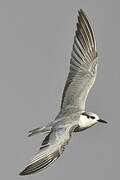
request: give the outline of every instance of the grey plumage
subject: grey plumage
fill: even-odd
[[[32,174],[44,169],[54,162],[60,156],[64,150],[65,146],[68,142],[70,139],[71,134],[73,130],[72,130],[74,127],[71,122],[71,125],[68,124],[65,128],[63,125],[64,119],[61,120],[63,121],[58,121],[54,124],[54,128],[51,131],[45,138],[42,143],[39,151],[36,155],[30,162],[27,166],[20,174],[21,175],[25,175]],[[69,122],[69,118],[68,116],[68,120]]]
[[[97,60],[98,62],[96,47],[96,43],[93,31],[87,18],[83,10],[79,10],[78,20],[76,34],[75,34],[73,47],[71,55],[70,65],[70,69],[64,90],[62,98],[61,109],[65,110],[68,109],[72,109],[85,110],[85,102],[88,94],[94,82],[96,77],[97,67]]]
[[[70,68],[67,80],[64,89],[61,103],[61,107],[60,111],[55,120],[51,122],[46,126],[29,131],[29,136],[39,133],[43,133],[44,131],[47,135],[42,143],[39,151],[37,154],[20,174],[21,175],[26,175],[30,174],[35,173],[42,170],[47,167],[57,159],[58,159],[64,150],[65,146],[70,139],[73,132],[77,132],[88,128],[97,123],[99,117],[93,113],[88,113],[88,117],[83,113],[85,110],[85,105],[86,99],[91,88],[95,80],[97,71],[97,67],[98,57],[96,47],[96,42],[94,34],[89,21],[83,10],[78,11],[78,16],[77,29],[75,33],[74,41],[71,55],[70,64]]]

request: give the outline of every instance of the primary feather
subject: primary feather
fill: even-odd
[[[55,160],[59,158],[59,157],[62,153],[64,150],[65,145],[67,144],[70,139],[70,135],[72,131],[73,128],[69,127],[69,126],[66,128],[60,128],[58,125],[57,128],[55,128],[46,136],[41,145],[40,150],[34,157],[26,167],[20,174],[21,175],[26,175],[35,173],[44,169],[54,162]]]
[[[63,93],[61,105],[61,111],[64,111],[70,109],[70,112],[72,109],[77,110],[85,110],[85,104],[87,96],[95,80],[97,71],[97,61],[98,61],[97,57],[96,42],[94,34],[89,21],[82,9],[78,13],[78,18],[77,29],[75,34],[73,46],[71,55],[70,66],[70,70],[68,76]]]

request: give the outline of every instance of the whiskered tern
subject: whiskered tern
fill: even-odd
[[[80,9],[78,12],[78,16],[77,29],[75,33],[73,46],[71,55],[70,64],[70,68],[68,76],[63,93],[62,98],[60,111],[54,121],[52,121],[45,126],[34,129],[29,132],[28,136],[32,136],[36,134],[43,133],[48,133],[42,143],[38,153],[34,156],[25,168],[19,175],[27,175],[35,173],[40,171],[51,165],[54,161],[58,159],[63,152],[66,144],[68,144],[69,140],[71,139],[71,135],[75,132],[79,132],[88,128],[94,125],[99,122],[102,123],[107,123],[107,122],[99,118],[99,116],[91,112],[85,112],[85,105],[86,99],[90,90],[94,83],[97,73],[98,55],[96,47],[96,42],[93,30],[89,21],[85,13]]]

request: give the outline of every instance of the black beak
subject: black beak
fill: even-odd
[[[105,123],[109,123],[101,119],[99,119],[98,122]]]

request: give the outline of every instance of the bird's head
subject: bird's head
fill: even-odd
[[[91,126],[99,122],[100,123],[108,123],[104,120],[103,120],[100,118],[99,117],[97,114],[90,112],[83,112],[82,115],[84,119],[86,122],[87,124],[88,122],[88,126]]]

